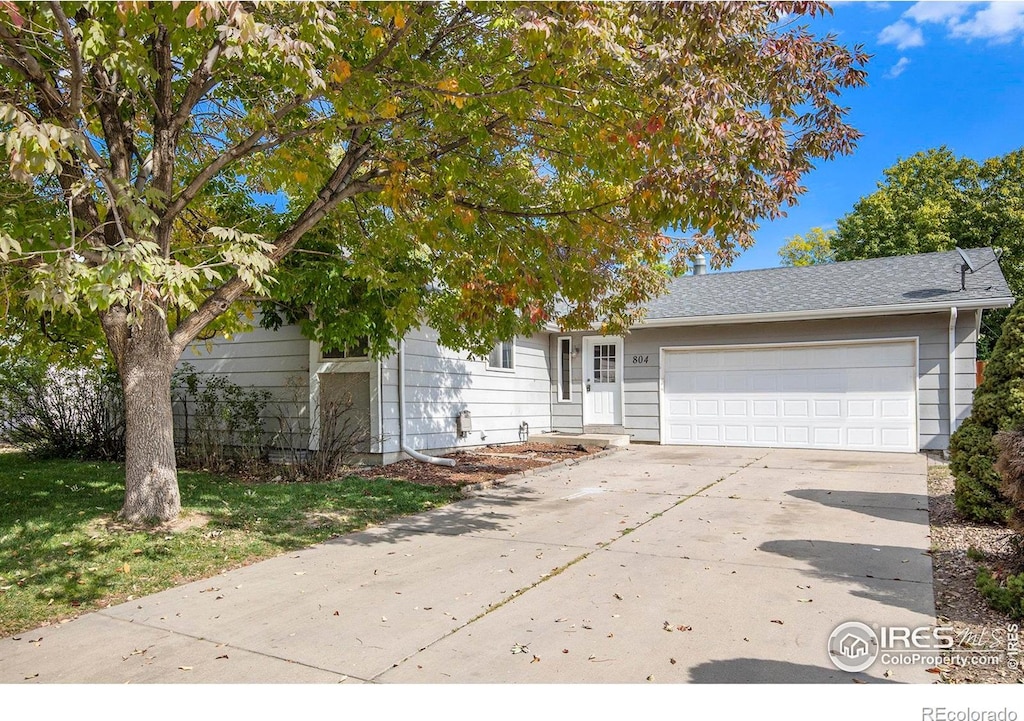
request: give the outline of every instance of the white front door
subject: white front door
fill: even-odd
[[[622,338],[586,337],[583,340],[584,350],[583,373],[582,379],[584,400],[583,417],[583,425],[602,425],[617,426],[622,425]]]

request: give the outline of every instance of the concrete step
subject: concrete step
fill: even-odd
[[[628,434],[584,433],[579,434],[558,432],[545,433],[531,434],[528,439],[529,442],[547,443],[560,445],[571,444],[579,444],[593,446],[599,446],[603,448],[629,446],[630,438]]]

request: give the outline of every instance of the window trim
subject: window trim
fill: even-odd
[[[509,373],[516,373],[516,358],[517,346],[515,338],[508,340],[497,341],[491,351],[483,360],[485,368],[488,372]],[[498,346],[506,343],[510,344],[510,361],[511,365],[509,367],[497,366],[492,366],[490,360],[491,355]]]
[[[342,350],[346,355],[338,357],[328,357],[325,353],[325,346],[318,344],[318,349],[317,353],[319,363],[323,364],[328,363],[348,363],[362,361],[367,361],[371,358],[368,350],[365,355],[348,355],[348,350],[347,346]],[[326,349],[329,353],[331,349]]]
[[[570,403],[574,401],[573,394],[572,359],[572,336],[562,336],[557,338],[557,381],[556,386],[557,398],[557,402],[562,403]],[[567,384],[563,384],[563,342],[568,342],[569,347],[568,354],[568,373]],[[565,397],[564,390],[568,390],[568,397]]]

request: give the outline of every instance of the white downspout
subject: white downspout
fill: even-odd
[[[948,341],[949,347],[949,356],[948,377],[949,433],[951,437],[956,428],[956,370],[955,366],[956,356],[956,327],[958,311],[956,306],[952,306],[950,310],[949,333]]]
[[[456,466],[453,459],[429,456],[411,448],[407,445],[406,436],[405,382],[405,370],[404,339],[399,342],[398,357],[398,372],[399,430],[400,449],[415,460],[436,465],[449,466]]]

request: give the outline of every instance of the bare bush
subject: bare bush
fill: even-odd
[[[47,457],[104,460],[122,459],[124,454],[124,415],[120,384],[112,370],[104,367],[58,366],[35,358],[11,357],[0,362],[0,438],[35,455]]]

